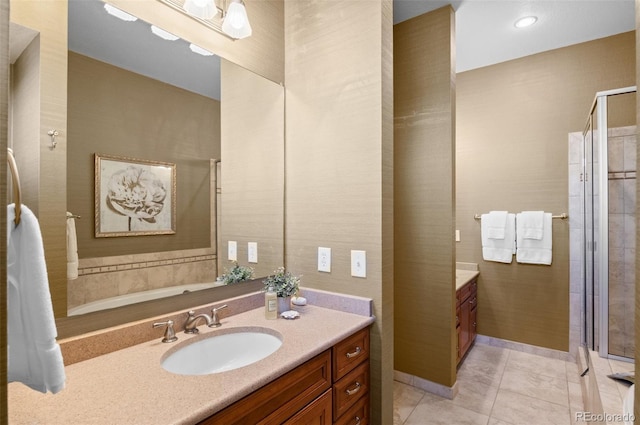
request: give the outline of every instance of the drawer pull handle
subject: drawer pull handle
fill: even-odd
[[[355,386],[355,388],[351,389],[346,389],[346,394],[349,396],[353,395],[359,392],[361,385],[360,383],[356,381]]]
[[[358,346],[357,346],[354,352],[352,352],[346,353],[346,357],[350,359],[359,355],[360,353],[361,355],[362,349]]]
[[[360,425],[361,423],[361,418],[357,416],[355,418],[355,425]]]

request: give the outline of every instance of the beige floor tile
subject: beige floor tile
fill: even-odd
[[[465,380],[458,380],[458,393],[454,399],[452,400],[453,404],[472,410],[481,414],[488,415],[491,413],[499,387],[496,385],[487,385],[481,381],[475,380],[472,377]]]
[[[456,405],[450,400],[428,393],[427,392],[418,405],[410,415],[405,423],[405,425],[482,425],[487,425],[489,417],[476,412]]]
[[[565,377],[558,377],[534,373],[520,368],[515,364],[509,363],[506,368],[499,388],[525,395],[568,407],[569,403],[568,386]]]
[[[544,357],[539,355],[526,353],[512,350],[509,355],[507,366],[515,367],[515,368],[537,374],[565,379],[567,378],[566,361]]]
[[[512,392],[508,390],[500,389],[498,393],[491,417],[497,419],[515,424],[548,425],[570,425],[571,421],[568,407],[535,398]]]
[[[491,417],[487,425],[516,425],[509,422],[504,421]]]
[[[419,389],[396,381],[394,381],[394,425],[402,425],[413,411],[425,394],[425,391]]]

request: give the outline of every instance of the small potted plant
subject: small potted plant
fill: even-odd
[[[235,262],[234,261],[234,266],[230,269],[225,269],[226,273],[222,277],[223,283],[226,285],[233,284],[252,279],[254,270],[250,267],[246,266],[242,266]]]
[[[271,287],[276,293],[278,298],[278,311],[281,312],[289,310],[290,308],[291,297],[297,293],[299,289],[300,280],[300,276],[295,276],[288,271],[286,271],[284,267],[279,267],[274,273],[274,274],[267,277],[263,282],[265,291]]]

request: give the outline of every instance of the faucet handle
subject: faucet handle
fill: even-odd
[[[174,322],[172,320],[168,320],[164,322],[157,322],[152,324],[153,328],[161,327],[162,326],[166,326],[165,332],[162,341],[164,343],[170,343],[175,341],[178,339],[175,334],[175,332],[173,326]]]
[[[219,307],[215,308],[212,309],[212,320],[211,324],[207,325],[210,327],[217,327],[221,326],[221,324],[218,315],[218,311],[227,307],[229,306],[225,304]]]

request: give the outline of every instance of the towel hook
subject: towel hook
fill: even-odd
[[[54,130],[49,130],[47,134],[51,137],[51,144],[50,148],[53,149],[55,149],[57,145],[57,141],[55,139],[59,134],[59,132],[57,130],[53,129]]]

